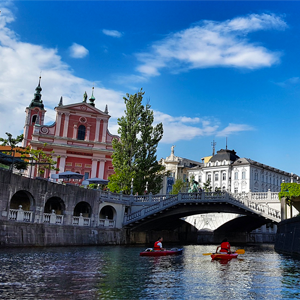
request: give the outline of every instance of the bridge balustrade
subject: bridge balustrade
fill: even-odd
[[[9,209],[9,214],[8,218],[9,220],[25,222],[31,222],[32,220],[33,212],[31,211],[24,211],[22,208],[22,204],[21,206],[20,204],[19,209]]]
[[[90,218],[86,217],[84,217],[83,218],[82,213],[80,213],[80,216],[73,216],[72,221],[72,225],[83,226],[90,226]]]
[[[99,225],[97,226],[102,227],[114,228],[115,226],[115,222],[114,220],[106,219],[99,219]]]
[[[258,214],[264,215],[274,221],[280,221],[281,217],[281,212],[272,208],[267,205],[268,200],[270,200],[273,195],[274,199],[276,193],[272,194],[270,191],[266,193],[255,193],[254,195],[255,201],[249,199],[249,195],[245,194],[232,194],[225,192],[211,192],[189,193],[180,193],[177,195],[170,195],[163,200],[149,205],[135,212],[124,217],[124,224],[128,224],[134,222],[147,216],[152,215],[162,210],[167,207],[171,207],[177,203],[186,203],[190,202],[201,203],[201,202],[206,203],[211,201],[218,202],[231,203],[241,208],[248,210],[252,210]],[[277,196],[278,199],[278,193]]]
[[[43,223],[48,224],[64,225],[63,224],[63,215],[56,215],[56,214],[53,210],[52,213],[44,213],[43,216]]]

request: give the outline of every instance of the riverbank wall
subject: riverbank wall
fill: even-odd
[[[275,243],[275,250],[279,253],[287,254],[295,256],[300,257],[300,217],[293,217],[295,218],[288,219],[283,221],[278,224],[278,226]]]
[[[32,247],[55,246],[70,246],[105,245],[119,245],[126,244],[126,230],[118,229],[103,229],[87,227],[71,226],[65,226],[42,224],[22,223],[6,221],[0,221],[0,247]]]

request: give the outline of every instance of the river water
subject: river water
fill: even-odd
[[[278,254],[273,250],[273,246],[263,245],[244,248],[246,253],[228,262],[211,261],[210,257],[201,254],[214,251],[216,246],[184,245],[183,254],[178,256],[152,257],[142,257],[138,254],[146,247],[130,247],[118,246],[39,248],[0,249],[0,299],[91,299],[229,299],[300,299],[300,261],[291,257]]]

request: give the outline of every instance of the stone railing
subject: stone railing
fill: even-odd
[[[226,192],[202,192],[198,193],[181,193],[177,195],[172,195],[159,202],[154,203],[124,217],[124,225],[127,225],[131,223],[139,220],[159,212],[165,209],[173,206],[177,204],[181,204],[188,203],[192,204],[195,203],[209,203],[214,202],[227,204],[229,203],[236,206],[265,217],[270,219],[271,221],[280,222],[281,218],[280,211],[274,209],[263,203],[256,201],[252,201],[247,198],[249,197],[235,197],[235,194],[230,194]]]
[[[83,226],[90,226],[90,218],[86,217],[84,217],[83,218],[82,213],[80,213],[80,216],[73,216],[72,221],[72,225]]]
[[[103,227],[114,228],[115,226],[115,221],[111,219],[99,219],[99,223],[98,225],[99,227]]]
[[[24,211],[22,208],[22,204],[21,206],[20,204],[19,209],[9,209],[9,213],[8,218],[10,220],[24,222],[31,222],[32,220],[33,212],[31,211]]]
[[[63,215],[57,215],[53,209],[52,212],[53,213],[44,213],[43,216],[43,223],[48,224],[64,225],[63,224]]]

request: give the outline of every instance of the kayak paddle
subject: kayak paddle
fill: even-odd
[[[243,249],[238,249],[234,252],[231,253],[244,254],[245,252],[245,250]],[[203,253],[203,255],[211,255],[215,253],[213,253]]]

